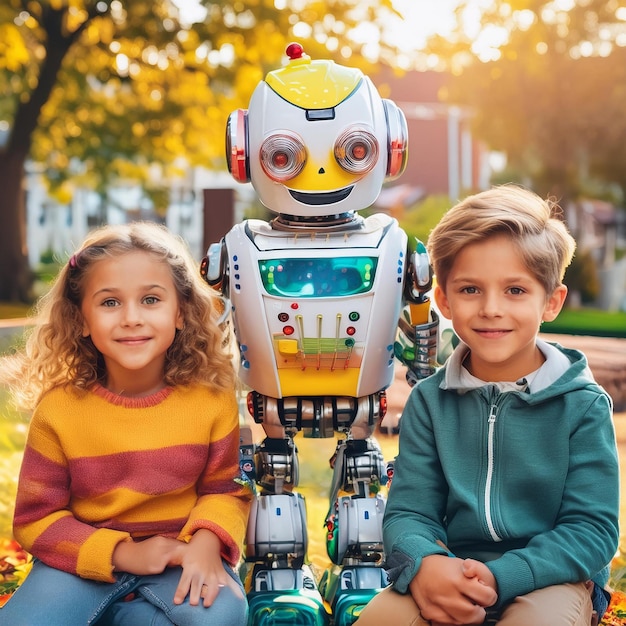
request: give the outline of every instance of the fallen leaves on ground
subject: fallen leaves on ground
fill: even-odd
[[[15,540],[9,539],[0,539],[0,607],[4,606],[12,594],[26,577],[32,566],[32,558]]]

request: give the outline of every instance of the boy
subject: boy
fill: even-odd
[[[561,281],[575,249],[574,240],[553,213],[556,207],[523,188],[505,185],[469,197],[452,208],[430,234],[428,248],[437,283],[433,296],[442,314],[450,320],[461,342],[443,368],[414,387],[403,414],[395,473],[384,520],[384,541],[391,587],[376,596],[359,617],[358,626],[374,625],[393,615],[395,625],[483,624],[487,617],[502,626],[591,626],[593,597],[601,613],[607,608],[602,588],[607,582],[608,566],[618,546],[619,472],[610,398],[594,381],[583,354],[537,339],[540,323],[556,319],[568,291]]]

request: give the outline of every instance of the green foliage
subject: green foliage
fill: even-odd
[[[49,285],[55,278],[60,268],[61,264],[65,262],[66,259],[59,259],[53,250],[49,249],[42,252],[40,256],[40,262],[34,270],[35,278],[46,285]]]
[[[401,226],[409,236],[416,237],[425,243],[431,231],[440,220],[443,215],[451,206],[450,200],[447,196],[441,195],[433,195],[427,197],[413,207],[405,211],[399,220]]]
[[[598,297],[601,288],[598,276],[597,266],[594,258],[589,250],[585,250],[576,254],[567,270],[564,278],[564,282],[568,287],[571,292],[578,292],[583,303],[587,304],[592,302]]]
[[[510,167],[521,173],[541,195],[552,194],[561,199],[578,197],[582,184],[595,180],[605,187],[616,186],[626,191],[626,171],[622,165],[626,157],[626,122],[623,113],[626,103],[626,50],[619,41],[624,25],[618,14],[619,3],[610,0],[558,3],[547,0],[514,3],[509,0],[495,0],[482,10],[477,28],[470,33],[463,23],[464,9],[470,2],[461,2],[457,11],[458,27],[453,35],[436,38],[431,43],[431,49],[453,67],[456,78],[448,94],[448,101],[471,108],[474,132],[492,148],[506,153]],[[602,93],[602,99],[591,96]]]
[[[56,276],[58,272],[59,266],[57,263],[53,263],[49,264],[41,264],[36,267],[34,271],[36,279],[47,285],[49,285],[53,281]]]
[[[40,258],[40,263],[47,264],[55,262],[55,257],[54,253],[52,249],[48,248],[41,253]]]

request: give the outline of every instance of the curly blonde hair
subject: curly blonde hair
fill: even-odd
[[[102,382],[106,375],[103,358],[89,337],[83,337],[83,320],[81,305],[86,277],[93,266],[101,260],[140,250],[167,264],[171,272],[184,322],[184,328],[178,331],[166,354],[164,380],[168,386],[199,384],[219,390],[233,388],[237,381],[229,346],[227,328],[219,322],[224,310],[224,303],[216,292],[201,280],[199,270],[182,239],[174,235],[164,227],[151,222],[134,222],[127,224],[101,227],[91,232],[77,251],[61,269],[48,293],[39,300],[35,308],[34,325],[27,332],[24,348],[3,362],[3,381],[8,383],[19,408],[32,409],[46,392],[57,386],[68,384],[85,391],[97,382]]]

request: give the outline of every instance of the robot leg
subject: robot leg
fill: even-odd
[[[382,524],[386,501],[380,493],[380,487],[386,480],[387,475],[380,448],[374,439],[359,440],[349,439],[339,442],[335,458],[330,510],[327,519],[327,552],[334,565],[325,573],[320,585],[324,597],[332,609],[335,626],[348,626],[354,623],[362,610],[372,597],[388,584],[387,576],[382,566],[384,554],[383,548]]]
[[[292,490],[297,486],[299,476],[297,451],[293,437],[298,430],[285,419],[278,421],[277,400],[256,395],[250,403],[264,418],[252,411],[253,417],[265,426],[265,419],[272,428],[266,429],[274,434],[280,432],[279,423],[283,428],[284,438],[267,437],[255,448],[246,448],[246,466],[254,466],[254,475],[259,491],[254,498],[249,519],[246,543],[246,562],[243,567],[243,578],[249,604],[248,626],[300,625],[305,626],[329,626],[329,616],[307,560],[308,543],[305,502],[301,494]]]
[[[244,581],[249,604],[249,626],[271,626],[285,624],[308,626],[328,626],[329,618],[309,565],[305,562],[307,546],[306,516],[304,500],[299,493],[265,494],[256,495],[252,506],[248,530],[246,556],[247,564],[252,565],[247,569]]]
[[[292,437],[288,436],[282,439],[266,437],[256,449],[255,454],[255,469],[257,484],[266,492],[280,494],[285,490],[291,491],[293,487],[298,486],[299,476],[299,466],[296,446]]]

